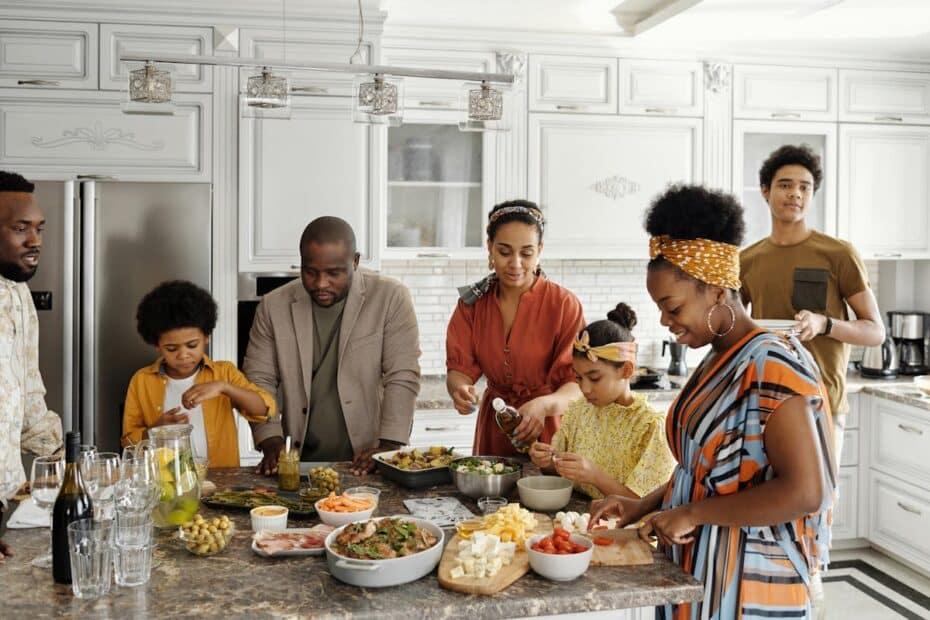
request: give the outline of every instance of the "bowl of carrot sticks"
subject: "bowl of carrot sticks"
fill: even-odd
[[[340,495],[330,492],[329,496],[318,500],[315,504],[316,511],[322,522],[331,526],[338,527],[355,521],[367,519],[371,517],[376,507],[376,501],[367,493],[352,494],[345,492]]]

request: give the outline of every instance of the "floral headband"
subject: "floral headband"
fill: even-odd
[[[662,257],[688,274],[703,282],[739,291],[741,286],[740,277],[739,246],[702,238],[694,239],[673,239],[666,234],[650,238],[650,258]]]
[[[489,220],[489,224],[493,223],[502,216],[516,213],[530,216],[540,227],[545,227],[545,219],[542,213],[538,208],[522,206],[509,206],[497,210],[490,214]]]
[[[586,330],[581,333],[580,339],[576,337],[573,344],[574,350],[579,352],[585,354],[590,361],[595,362],[599,359],[615,362],[628,362],[635,365],[636,361],[637,346],[637,342],[620,342],[610,343],[595,347],[590,347],[590,337]]]

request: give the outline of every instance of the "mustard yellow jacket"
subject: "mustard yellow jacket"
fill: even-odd
[[[168,377],[162,372],[163,359],[159,358],[152,364],[137,371],[131,379],[126,396],[123,415],[123,430],[121,441],[123,446],[141,441],[146,430],[152,427],[162,414],[164,400]],[[239,467],[238,438],[232,403],[228,397],[223,396],[202,403],[203,414],[210,467]],[[224,381],[241,388],[258,393],[269,410],[262,416],[243,416],[250,422],[264,423],[277,412],[274,398],[261,388],[250,382],[233,363],[226,361],[214,361],[205,355],[202,367],[195,380],[195,385],[215,381]]]

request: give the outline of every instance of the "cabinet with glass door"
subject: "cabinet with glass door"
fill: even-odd
[[[489,134],[477,132],[461,132],[458,128],[459,113],[450,111],[415,111],[407,110],[403,125],[389,128],[387,142],[385,256],[401,258],[422,257],[468,257],[480,255],[484,242],[485,218],[493,200],[493,153]]]
[[[734,121],[733,142],[733,192],[743,205],[746,224],[744,245],[748,246],[769,235],[771,228],[770,211],[760,189],[759,170],[770,154],[781,146],[807,144],[821,157],[823,173],[821,186],[814,196],[806,218],[809,227],[830,235],[836,235],[837,131],[834,123],[768,121],[738,121]]]

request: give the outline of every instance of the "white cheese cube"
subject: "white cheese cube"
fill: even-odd
[[[460,567],[456,567],[450,570],[450,577],[453,579],[459,579],[465,576],[464,570]]]

